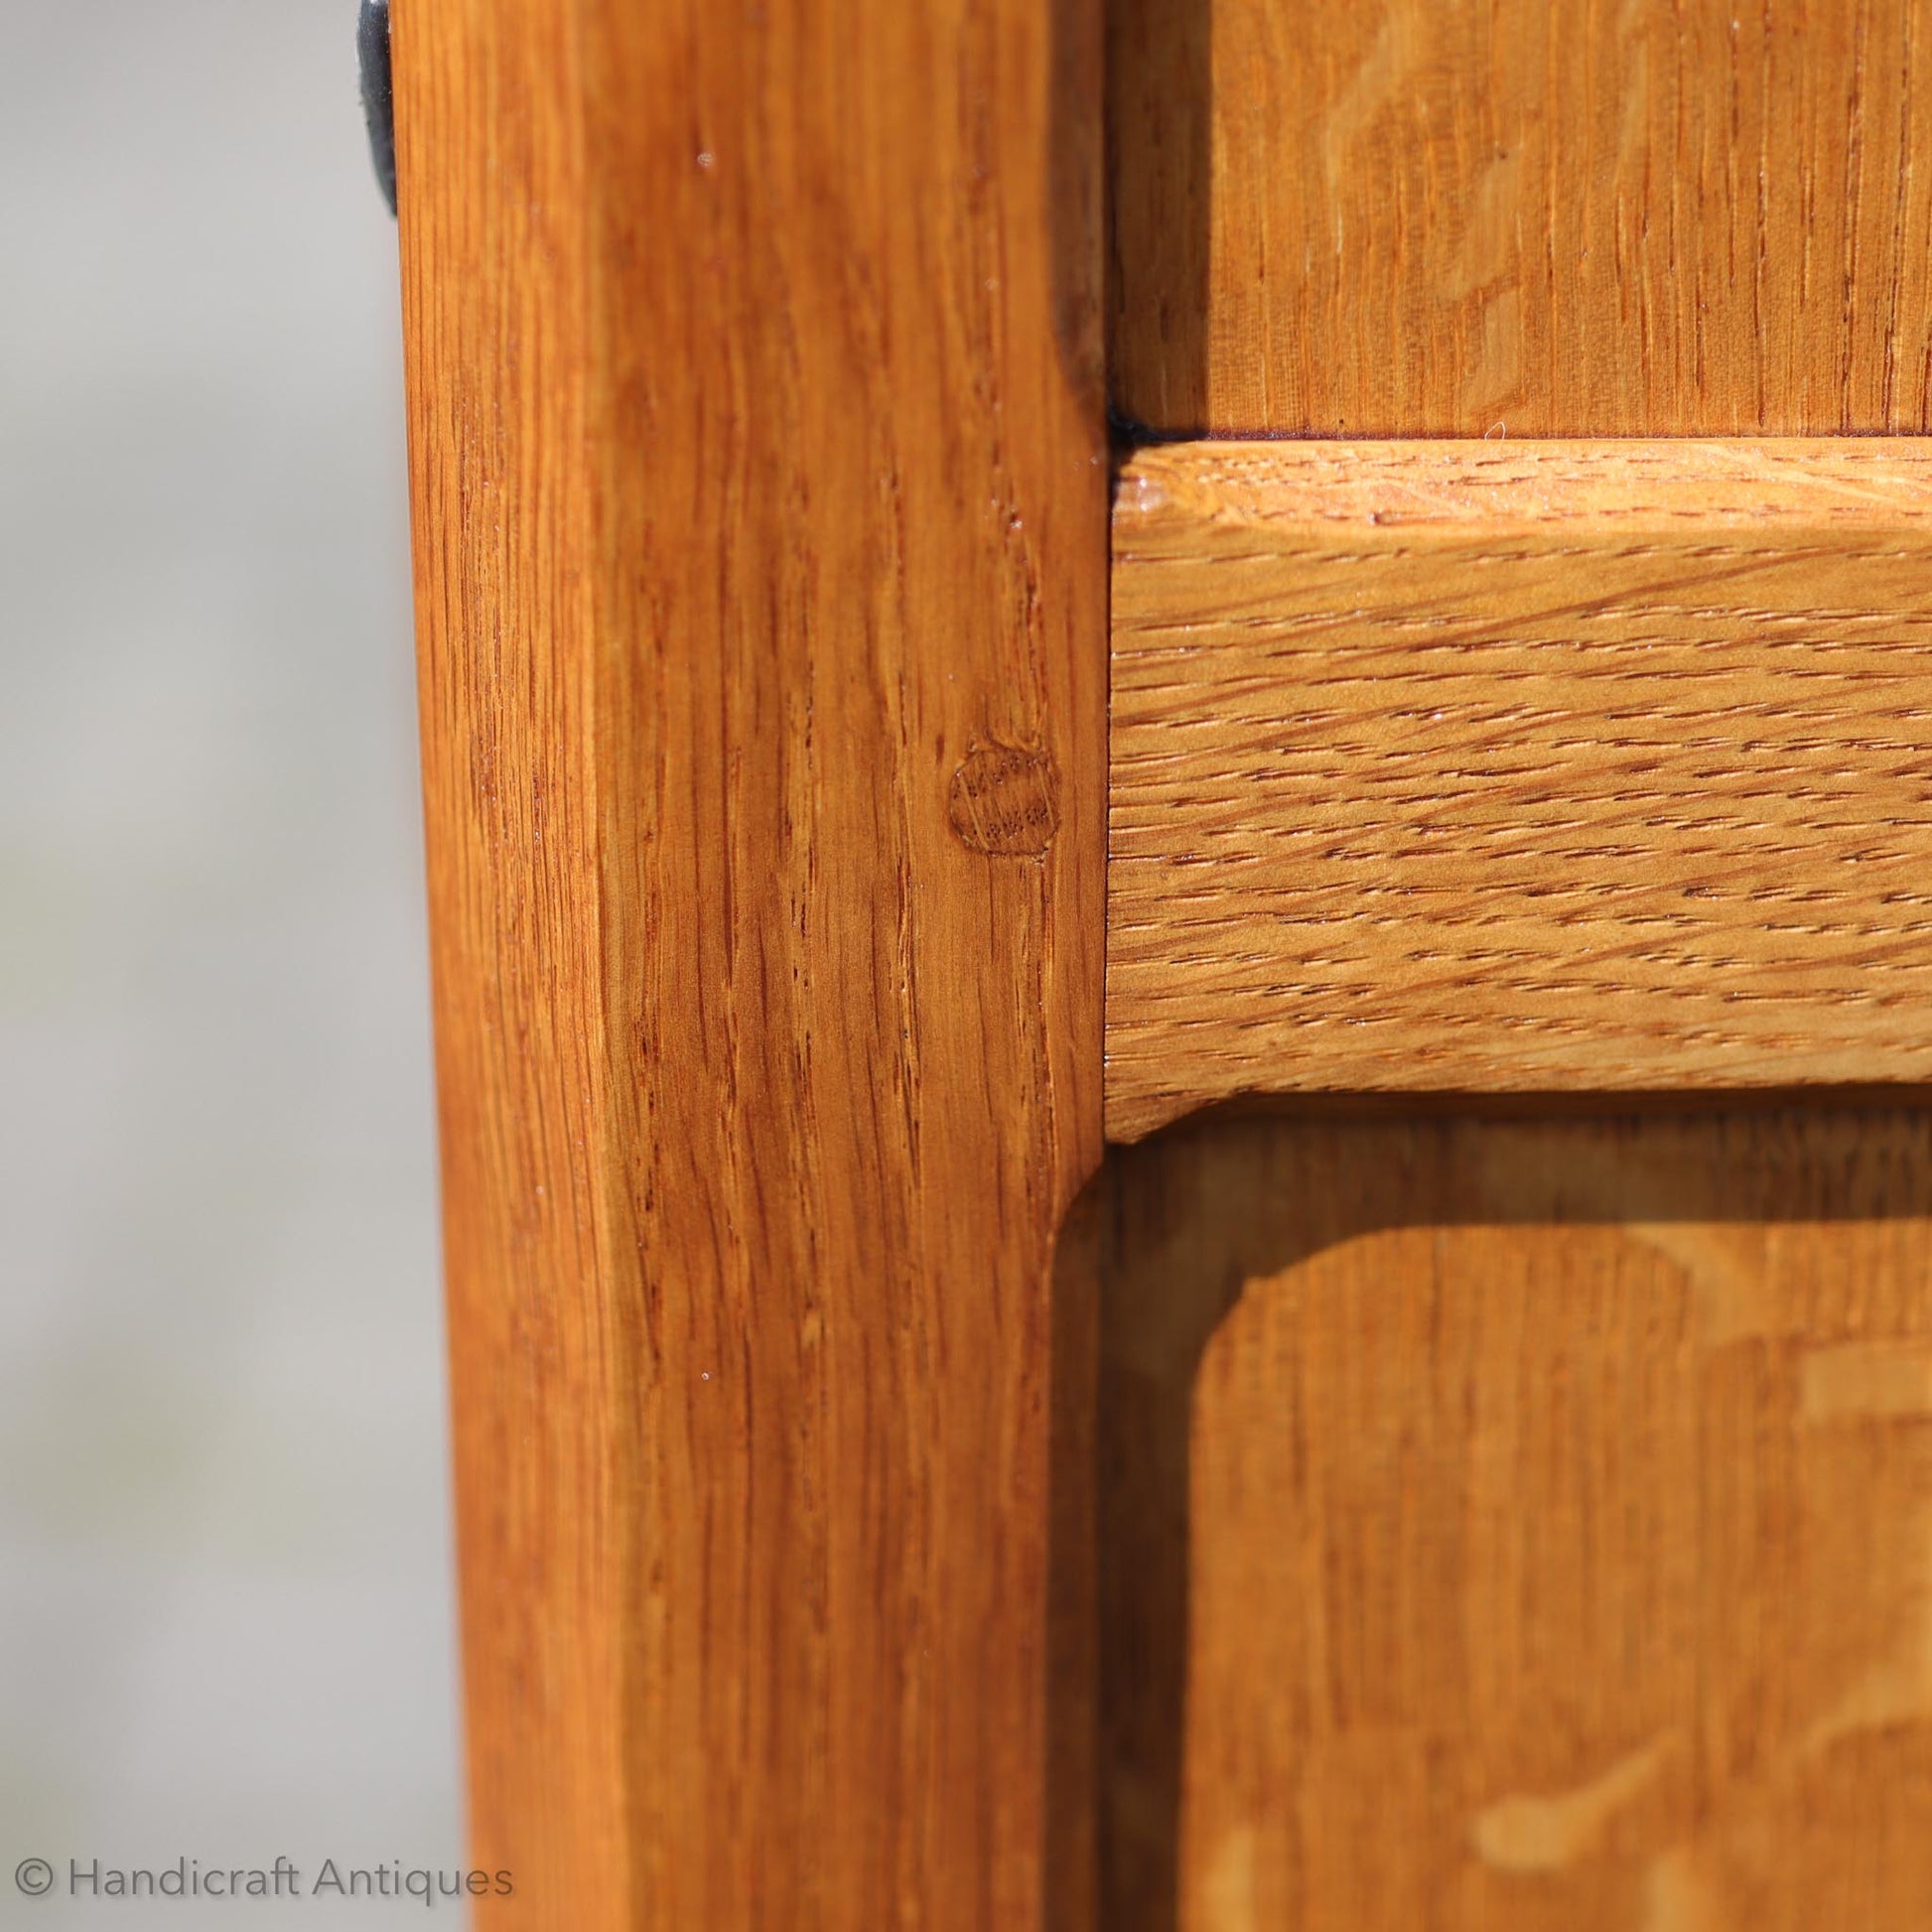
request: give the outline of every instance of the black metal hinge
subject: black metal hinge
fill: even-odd
[[[397,207],[394,118],[390,43],[389,0],[360,0],[357,28],[357,45],[361,94],[371,154],[378,183],[392,215]]]

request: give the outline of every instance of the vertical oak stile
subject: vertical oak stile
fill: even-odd
[[[1042,1926],[1053,1252],[1063,1213],[1099,1158],[1105,739],[1106,462],[1098,335],[1098,34],[1090,0],[861,0],[837,10],[786,0],[398,0],[396,58],[424,747],[442,1110],[474,1857],[515,1874],[511,1899],[481,1901],[483,1924],[737,1928]]]

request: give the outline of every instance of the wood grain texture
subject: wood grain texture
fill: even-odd
[[[1098,1449],[1103,1916],[1108,1932],[1786,1932],[1922,1925],[1932,1883],[1932,1123],[1925,1115],[1823,1109],[1649,1119],[1251,1120],[1192,1125],[1111,1157],[1105,1185]]]
[[[396,0],[396,54],[425,772],[443,1128],[474,1860],[514,1873],[515,1897],[479,1903],[483,1924],[707,1932],[1042,1925],[1052,1266],[1060,1214],[1099,1157],[1107,473],[1099,360],[1099,29],[1081,0],[861,0],[832,11],[793,0]]]
[[[1250,1091],[1661,1089],[1925,1080],[1932,1069],[1932,445],[1891,442],[1173,447],[1142,452],[1123,477],[1116,509],[1107,1027],[1108,1133],[1129,1140],[1195,1104]]]
[[[1479,435],[1501,422],[1513,436],[1926,431],[1932,416],[1932,3],[1917,0],[1394,0],[1309,6],[1294,0],[1116,0],[1111,27],[1112,378],[1116,408],[1156,430],[1185,434]]]

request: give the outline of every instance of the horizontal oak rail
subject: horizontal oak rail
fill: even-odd
[[[1132,1141],[1196,1105],[1251,1092],[1704,1090],[1932,1078],[1932,442],[1888,440],[1621,443],[1190,444],[1144,450],[1124,473],[1115,509],[1106,1093],[1109,1136]]]

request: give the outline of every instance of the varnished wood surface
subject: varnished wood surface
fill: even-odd
[[[1188,434],[1639,436],[1932,429],[1932,12],[1927,0],[1117,0],[1110,13],[1111,339],[1115,406],[1152,429]]]
[[[1095,1208],[1102,1269],[1097,1450],[1102,1917],[1108,1932],[1882,1932],[1923,1923],[1932,1887],[1932,1121],[1920,1115],[1813,1108],[1709,1117],[1248,1121],[1186,1127],[1113,1156]]]
[[[1686,1089],[1925,1080],[1932,1062],[1932,445],[1897,440],[1716,444],[1193,445],[1143,450],[1121,480],[1115,521],[1107,1041],[1108,1133],[1128,1140],[1198,1103],[1249,1091]]]
[[[474,1863],[513,1872],[515,1897],[479,1903],[482,1923],[681,1932],[1035,1928],[1043,1925],[1051,1252],[1063,1208],[1099,1157],[1107,476],[1098,349],[1099,29],[1085,6],[1014,0],[866,0],[831,12],[784,0],[747,10],[684,0],[396,0],[396,55],[425,770],[445,1169]]]

